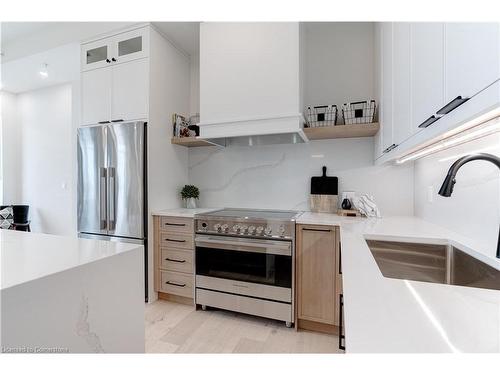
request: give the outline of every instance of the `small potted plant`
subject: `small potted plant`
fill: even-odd
[[[196,186],[192,185],[186,185],[182,188],[181,192],[181,196],[182,198],[186,203],[186,208],[192,209],[196,208],[196,201],[199,197],[199,190]]]

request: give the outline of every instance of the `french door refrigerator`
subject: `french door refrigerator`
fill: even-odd
[[[147,181],[146,170],[146,122],[122,122],[78,128],[78,227],[79,237],[124,242],[144,244],[145,294],[146,302],[148,297],[147,274],[147,204],[146,185]]]

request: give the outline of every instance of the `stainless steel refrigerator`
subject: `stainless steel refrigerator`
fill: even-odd
[[[121,122],[102,125],[78,128],[78,231],[80,237],[143,244],[145,249],[144,258],[145,280],[145,298],[147,302],[147,213],[146,139],[146,122]]]

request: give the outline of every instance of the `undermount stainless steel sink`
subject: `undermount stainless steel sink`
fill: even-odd
[[[380,270],[385,277],[392,278],[471,287],[500,290],[500,271],[454,247],[446,245],[426,244],[373,240],[366,241]]]

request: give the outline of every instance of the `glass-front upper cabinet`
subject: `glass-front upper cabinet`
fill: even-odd
[[[149,53],[149,27],[133,30],[119,34],[114,37],[115,41],[114,45],[115,49],[113,58],[119,63],[137,59],[147,57]]]
[[[81,56],[81,66],[83,71],[102,67],[110,65],[111,59],[111,52],[112,46],[110,43],[110,39],[103,39],[88,43],[82,45]]]
[[[82,70],[84,71],[117,64],[141,58],[147,57],[149,53],[149,27],[146,26],[141,28],[117,34],[113,36],[84,44],[82,46]]]

